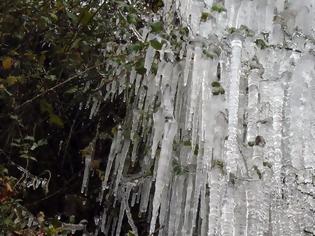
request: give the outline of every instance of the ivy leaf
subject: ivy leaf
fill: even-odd
[[[160,20],[159,22],[155,22],[150,25],[151,27],[151,32],[154,33],[160,33],[163,29],[163,24]]]
[[[155,49],[157,50],[161,50],[162,46],[162,42],[161,44],[158,40],[154,39],[150,41],[150,45]]]

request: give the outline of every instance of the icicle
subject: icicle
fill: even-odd
[[[242,42],[238,39],[234,39],[231,43],[232,47],[231,70],[230,80],[229,95],[229,103],[228,108],[229,112],[228,123],[228,128],[227,161],[227,168],[228,172],[235,173],[237,169],[238,151],[237,133],[238,123],[238,118],[239,96],[239,92],[241,57]]]
[[[124,167],[125,160],[126,160],[130,144],[130,140],[125,140],[124,143],[121,153],[122,154],[116,159],[119,160],[119,165],[115,181],[116,181],[116,183],[114,191],[114,196],[118,195],[117,194],[118,189],[122,175]]]
[[[255,139],[257,135],[257,129],[256,125],[258,117],[258,78],[259,80],[258,74],[258,70],[253,70],[250,75],[248,79],[248,121],[247,128],[248,126],[247,133],[247,143],[250,145],[254,145]]]
[[[197,99],[200,87],[200,82],[202,75],[203,71],[201,65],[202,50],[200,46],[196,45],[195,49],[194,62],[191,83],[191,93],[190,98],[189,111],[187,121],[187,129],[191,129],[193,120],[194,113],[196,113],[197,106]]]
[[[184,182],[184,180],[183,176],[175,176],[175,180],[173,185],[174,187],[171,199],[171,201],[170,205],[173,206],[170,210],[169,222],[168,227],[168,234],[166,235],[175,235],[175,234],[178,230],[179,220],[180,222],[181,216],[181,211],[182,197],[183,193],[182,193],[184,185],[183,180]]]
[[[137,154],[139,142],[139,138],[137,138],[133,143],[132,151],[131,156],[131,166],[134,167],[137,157],[138,154]]]
[[[218,232],[218,226],[219,222],[218,221],[220,209],[220,191],[222,187],[221,188],[220,178],[222,178],[220,172],[222,172],[222,170],[220,170],[218,166],[215,166],[213,170],[210,172],[209,177],[210,191],[209,212],[208,234],[208,236],[215,236]]]
[[[192,224],[191,215],[193,210],[195,210],[192,205],[192,201],[191,201],[193,193],[193,184],[194,186],[193,180],[193,176],[194,175],[190,174],[187,181],[187,186],[186,199],[184,213],[184,222],[182,230],[182,234],[185,235],[190,235],[190,233],[189,233],[192,229]]]
[[[88,182],[90,171],[91,157],[85,157],[85,165],[83,178],[82,183],[81,189],[81,193],[86,193],[87,185],[88,187]]]
[[[152,47],[150,45],[148,49],[147,49],[145,58],[144,67],[146,70],[146,71],[147,76],[150,72],[151,67],[154,60],[155,52],[157,51]]]
[[[154,126],[154,131],[153,142],[151,150],[152,150],[151,158],[153,159],[155,156],[158,145],[162,137],[163,133],[163,125],[164,121],[163,112],[160,108],[156,113],[153,114]]]
[[[131,212],[129,207],[128,203],[128,202],[124,204],[126,204],[126,208],[125,210],[129,225],[131,226],[132,232],[135,236],[138,236],[138,231],[132,218]]]
[[[193,50],[190,46],[188,46],[186,55],[186,59],[184,73],[184,86],[188,85],[187,84],[188,78],[191,71],[191,64],[192,60]]]
[[[272,105],[273,115],[273,129],[274,133],[273,137],[274,159],[273,171],[274,171],[275,184],[277,195],[278,196],[280,196],[281,186],[281,180],[282,158],[282,141],[281,143],[282,137],[282,115],[283,101],[284,97],[283,90],[282,88],[275,85],[274,85],[272,89],[273,99]]]
[[[101,221],[101,232],[104,233],[105,233],[105,229],[107,217],[107,210],[105,207],[104,209]]]
[[[104,179],[102,183],[102,190],[100,198],[100,202],[102,201],[104,192],[107,187],[108,187],[107,185],[113,162],[114,162],[116,155],[116,151],[117,153],[121,140],[122,136],[122,132],[121,127],[118,127],[118,130],[114,137],[113,142],[111,146],[111,149],[109,154],[108,161],[106,168]]]
[[[81,193],[83,193],[87,194],[87,190],[89,178],[90,173],[91,163],[94,157],[96,141],[97,141],[99,133],[99,125],[98,123],[96,134],[92,141],[90,142],[88,146],[81,150],[80,152],[85,161],[84,160],[85,165],[82,183],[81,189]]]
[[[222,217],[221,230],[222,236],[229,236],[234,235],[235,230],[234,227],[234,204],[233,187],[229,185],[231,184],[227,184],[226,189],[226,194],[224,198],[224,202],[222,208]]]
[[[161,200],[163,190],[168,187],[169,183],[170,174],[170,165],[172,148],[173,140],[177,130],[177,125],[175,121],[167,121],[164,126],[164,138],[163,136],[161,151],[158,163],[157,175],[156,180],[155,187],[155,191],[153,201],[153,206],[151,222],[150,227],[150,234],[154,233],[158,212],[162,199]]]
[[[140,75],[133,69],[128,80],[124,76],[106,86],[104,99],[112,99],[126,90],[125,101],[133,103],[128,106],[124,126],[130,136],[124,137],[120,127],[114,137],[107,163],[102,189],[101,198],[107,188],[114,189],[107,193],[111,198],[115,193],[115,203],[121,207],[119,216],[113,216],[108,209],[103,213],[100,230],[106,235],[120,235],[123,220],[128,221],[134,233],[138,234],[131,212],[138,210],[138,217],[146,217],[150,226],[149,231],[160,236],[190,236],[194,235],[251,236],[275,235],[302,236],[308,232],[314,232],[313,201],[313,175],[315,162],[313,156],[315,149],[312,144],[315,134],[315,126],[313,121],[315,105],[314,58],[311,54],[314,48],[312,26],[314,11],[308,0],[295,1],[275,0],[230,0],[220,1],[206,0],[202,2],[195,0],[165,0],[165,31],[170,34],[169,22],[175,10],[182,26],[189,29],[187,42],[181,42],[182,48],[173,47],[166,39],[159,53],[160,59],[156,76],[149,72],[157,51],[149,45],[145,58],[146,75]],[[91,110],[90,116],[94,117],[100,105],[92,95],[86,104]],[[146,28],[139,32],[148,43],[156,37]],[[123,73],[122,66],[112,62],[107,65],[117,69],[111,76]],[[184,170],[183,174],[174,173],[173,159]],[[129,184],[134,186],[130,203],[126,194]],[[118,54],[124,48],[115,48],[108,44],[108,50]],[[208,48],[216,50],[215,55],[207,52]],[[139,168],[138,173],[129,174],[132,166],[132,172]],[[27,179],[26,184],[34,185]],[[220,94],[215,91],[220,86]],[[153,21],[159,20],[156,14]],[[248,95],[246,88],[248,78]]]
[[[148,212],[147,211],[147,209],[149,201],[151,187],[152,181],[150,177],[147,177],[144,181],[141,196],[140,208],[139,212],[142,213]]]

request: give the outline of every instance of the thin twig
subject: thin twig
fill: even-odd
[[[97,67],[105,64],[105,61],[104,63],[98,64],[88,68],[82,72],[81,72],[70,77],[64,81],[50,88],[39,94],[24,102],[20,105],[15,108],[15,110],[18,110],[28,104],[31,103],[37,99],[45,95],[50,92],[51,92],[64,85],[68,83],[74,79],[78,77],[83,75],[89,71],[96,68]]]
[[[141,35],[134,26],[135,25],[130,25],[130,28],[140,42],[144,43],[145,41],[142,37]],[[120,10],[118,10],[123,19],[128,22],[127,18],[126,18]]]
[[[78,109],[72,124],[69,132],[65,147],[62,159],[62,163],[61,166],[63,169],[64,165],[64,164],[66,156],[70,141],[72,136],[73,130],[79,114],[80,112],[80,110]]]
[[[161,227],[157,228],[154,232],[150,234],[150,236],[154,236],[154,234],[162,230],[165,226],[163,224]]]
[[[27,206],[32,206],[37,204],[41,202],[51,198],[61,193],[66,190],[68,190],[69,186],[68,185],[74,180],[75,180],[80,172],[79,172],[74,175],[67,181],[63,187],[52,193],[34,202],[27,204]]]

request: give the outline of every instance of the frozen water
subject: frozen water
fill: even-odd
[[[138,235],[137,222],[132,219],[132,212],[139,208],[138,217],[145,217],[150,227],[150,234],[157,232],[161,236],[223,235],[228,236],[262,236],[279,235],[294,236],[315,235],[315,182],[315,122],[315,76],[314,37],[315,7],[313,1],[263,0],[174,0],[164,0],[164,21],[168,23],[175,12],[181,16],[181,23],[189,28],[189,42],[182,42],[179,61],[175,60],[169,42],[163,44],[157,74],[153,75],[150,70],[155,50],[149,47],[145,57],[146,76],[138,75],[134,69],[129,76],[108,86],[104,99],[111,99],[123,90],[126,81],[134,85],[134,102],[128,106],[126,120],[117,129],[108,158],[100,199],[104,200],[104,194],[111,195],[120,206],[120,214],[114,217],[107,208],[99,222],[101,231],[108,235],[119,235],[125,215],[134,234]],[[86,166],[82,187],[86,190],[89,173],[89,159],[85,158]],[[91,117],[95,115],[99,102],[97,98],[91,98]],[[129,176],[128,169],[139,166],[139,173]],[[149,30],[144,30],[143,34],[147,35]]]

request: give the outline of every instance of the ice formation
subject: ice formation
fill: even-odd
[[[145,235],[137,229],[132,217],[143,218],[150,227],[149,235],[172,236],[208,235],[237,236],[292,236],[315,235],[315,44],[315,6],[313,1],[263,0],[164,0],[165,22],[172,13],[177,13],[183,26],[188,26],[190,40],[183,44],[182,60],[174,60],[170,44],[164,44],[160,52],[160,60],[156,74],[150,72],[156,50],[149,46],[145,59],[146,76],[138,75],[133,70],[129,80],[134,99],[129,108],[125,122],[117,129],[107,161],[107,166],[100,199],[104,202],[113,197],[120,208],[119,214],[114,214],[106,203],[104,213],[99,221],[99,230],[106,235],[119,235],[123,227],[127,227],[136,235]],[[126,79],[107,86],[106,99],[110,99],[124,89]],[[98,103],[93,101],[92,117]],[[122,226],[124,217],[130,226]],[[139,214],[131,214],[131,209]],[[126,94],[124,100],[129,101]]]

